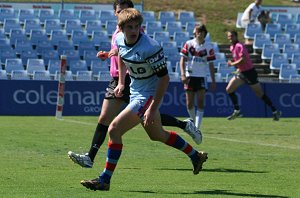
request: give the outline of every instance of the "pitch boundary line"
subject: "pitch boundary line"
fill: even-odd
[[[247,141],[239,140],[235,139],[225,138],[210,136],[205,136],[205,138],[215,139],[218,140],[232,142],[248,144],[263,146],[278,148],[287,149],[296,150],[300,150],[300,147],[292,146],[284,146],[276,144],[272,144],[262,143]],[[73,123],[85,125],[94,126],[95,124],[96,123],[92,123],[80,121],[68,119],[61,119],[58,121],[63,121]]]

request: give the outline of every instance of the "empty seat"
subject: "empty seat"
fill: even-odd
[[[92,79],[92,72],[90,71],[77,71],[76,76],[75,74],[75,79],[78,81],[91,81]]]
[[[276,35],[275,33],[274,39],[274,43],[277,43],[278,44],[280,49],[282,49],[285,43],[286,44],[290,44],[291,42],[290,36],[289,34],[281,33],[277,33]]]
[[[56,46],[58,45],[60,41],[68,41],[68,38],[67,34],[65,30],[60,29],[58,30],[52,30],[50,34],[50,40],[52,44]]]
[[[31,19],[37,18],[37,17],[34,12],[34,9],[29,9],[21,8],[20,10],[19,8],[18,17],[21,23],[23,23],[26,21],[24,20]]]
[[[32,75],[32,79],[35,80],[52,80],[50,75],[49,71],[45,70],[44,71],[38,70],[40,71],[34,70]]]
[[[17,18],[17,16],[15,12],[15,9],[13,8],[0,8],[0,23],[3,23],[5,19],[16,18]]]
[[[270,65],[270,69],[273,70],[279,70],[281,65],[281,64],[285,63],[289,63],[287,56],[287,54],[283,53],[272,53]]]
[[[183,25],[185,26],[187,22],[194,22],[196,21],[195,16],[193,11],[179,11],[178,16],[178,22],[179,20],[182,24]]]
[[[110,51],[111,47],[111,42],[109,41],[102,41],[99,43],[98,50],[101,51]]]
[[[19,54],[23,51],[27,50],[31,50],[33,49],[31,41],[26,39],[17,39],[15,45],[15,50],[17,54]]]
[[[289,79],[289,83],[300,83],[300,75],[298,74],[294,75],[290,75]]]
[[[257,51],[258,50],[262,50],[264,44],[271,44],[272,42],[272,41],[269,34],[263,33],[258,33],[260,34],[255,34],[253,43],[253,47],[255,54]]]
[[[45,21],[45,20],[50,19],[58,19],[58,17],[55,13],[53,9],[39,9],[38,14],[38,18],[39,18],[42,25],[44,25]]]
[[[52,41],[46,40],[43,40],[39,41],[36,45],[36,50],[38,54],[39,55],[43,54],[44,51],[54,50],[54,47],[52,43],[50,42]]]
[[[292,56],[291,63],[295,64],[297,68],[297,70],[300,70],[300,52],[298,53],[294,53]]]
[[[87,20],[85,24],[85,28],[88,35],[92,35],[93,31],[102,31],[102,24],[100,20]]]
[[[47,34],[49,34],[54,30],[61,30],[62,28],[60,22],[60,20],[58,19],[46,19],[45,22],[44,27],[46,31]]]
[[[175,32],[181,32],[183,31],[182,27],[182,23],[178,21],[171,22],[167,21],[169,22],[166,22],[166,31],[169,32],[171,36],[173,36]]]
[[[30,80],[30,77],[28,75],[26,70],[12,70],[11,75],[11,80]]]
[[[64,77],[66,81],[73,81],[74,80],[72,71],[67,70],[65,73],[65,77]],[[57,71],[54,77],[54,80],[59,80],[60,76],[60,72],[58,71]]]
[[[115,20],[107,20],[105,24],[105,27],[107,32],[109,36],[113,36],[111,35],[115,32],[117,25],[117,21]]]
[[[158,32],[154,32],[153,37],[153,39],[159,42],[160,43],[164,41],[167,42],[165,41],[170,41],[170,36],[169,32],[164,31],[160,31]]]
[[[162,26],[165,26],[167,22],[173,22],[171,21],[175,22],[176,20],[175,13],[172,11],[159,11],[158,18],[159,21],[161,22]]]
[[[113,10],[100,10],[99,13],[99,18],[103,24],[107,23],[105,22],[111,20],[116,20],[116,18]]]
[[[71,62],[74,61],[80,60],[80,58],[79,51],[74,49],[68,49],[70,50],[65,50],[63,51],[63,55],[66,55],[67,57],[67,63],[70,67]]]
[[[26,65],[27,64],[27,60],[30,59],[37,59],[38,57],[36,50],[32,50],[34,49],[30,50],[25,50],[21,51],[20,56],[22,60],[23,65]]]
[[[147,22],[152,21],[156,21],[156,19],[155,12],[153,11],[142,11],[143,18],[144,20],[143,22],[144,26],[145,26]]]
[[[88,66],[91,66],[92,62],[95,61],[100,62],[99,58],[96,57],[97,53],[98,52],[94,49],[90,48],[91,49],[87,49],[83,51],[83,58],[86,62]]]
[[[69,50],[75,50],[75,48],[72,41],[68,40],[63,40],[65,41],[59,41],[57,45],[57,50],[59,54],[60,55],[64,54],[64,51]]]
[[[221,52],[217,53],[219,52],[215,52],[215,60],[213,61],[215,69],[216,68],[217,68],[220,62],[227,62],[227,57],[226,59],[225,53]]]
[[[5,80],[9,78],[8,77],[6,71],[7,70],[4,70],[0,69],[0,78],[1,80]]]
[[[293,14],[291,13],[278,13],[276,18],[275,22],[281,24],[281,26],[283,26],[287,24],[292,24],[294,23]]]
[[[146,23],[146,31],[148,35],[153,36],[154,32],[159,32],[163,31],[162,24],[160,21],[150,21]]]
[[[273,38],[274,40],[275,34],[280,33],[282,33],[282,28],[280,24],[274,23],[268,23],[266,26],[265,33],[269,34],[272,40]]]
[[[100,81],[110,81],[112,78],[109,71],[100,71],[97,77],[97,80]]]
[[[4,19],[3,27],[6,34],[9,34],[10,30],[13,29],[22,29],[19,19],[15,18],[10,18],[12,19]]]
[[[269,62],[267,61],[271,60],[273,52],[274,53],[280,53],[280,50],[278,44],[272,43],[270,44],[264,44],[263,47],[262,51],[261,58],[263,61],[264,62]]]
[[[65,24],[66,20],[79,18],[76,16],[78,15],[75,15],[74,9],[60,9],[58,12],[58,17],[60,21],[61,24]]]
[[[15,45],[16,40],[25,40],[29,39],[27,37],[24,29],[11,29],[9,33],[10,43],[14,45]]]
[[[21,59],[17,58],[14,58],[10,59],[6,59],[5,64],[5,66],[4,66],[7,73],[8,74],[10,75],[13,69],[14,70],[24,70],[24,67]]]
[[[291,75],[298,75],[298,72],[295,64],[294,64],[285,63],[281,64],[279,72],[279,80],[282,81],[289,81]]]
[[[76,74],[78,70],[79,71],[88,71],[88,68],[85,60],[70,60],[69,63],[69,67],[70,69],[68,70],[72,71],[73,74]]]
[[[295,34],[295,35],[293,39],[294,43],[296,43],[300,45],[300,33],[299,33]]]
[[[101,41],[108,41],[110,40],[108,35],[107,31],[103,31],[105,30],[101,31],[93,31],[92,34],[91,41],[94,45],[98,46]]]
[[[91,70],[94,77],[95,77],[100,74],[98,73],[101,71],[109,72],[109,66],[106,61],[102,61],[98,59],[99,60],[92,60],[90,66],[91,64]]]
[[[284,30],[285,33],[289,34],[292,39],[295,35],[295,34],[299,34],[300,32],[300,24],[286,24]]]
[[[36,71],[44,71],[46,70],[44,60],[42,59],[32,59],[30,58],[27,60],[26,69],[28,73],[28,75],[33,75],[33,72]]]
[[[249,39],[254,39],[255,34],[260,33],[262,33],[263,32],[262,27],[260,23],[251,23],[247,24],[244,34],[244,38]]]
[[[79,54],[81,57],[82,55],[85,60],[84,53],[85,55],[85,51],[91,51],[96,52],[96,50],[94,44],[91,42],[80,42],[78,46],[78,47]]]
[[[59,55],[57,50],[51,49],[49,50],[43,50],[41,54],[41,56],[44,60],[45,63],[47,63],[51,60],[59,60]]]
[[[186,41],[188,41],[190,38],[190,36],[188,32],[175,32],[173,38],[173,39],[176,43],[178,48],[182,48],[182,47]]]
[[[174,41],[163,41],[162,43],[161,41],[161,45],[163,49],[166,48],[176,48],[177,47],[177,43]]]
[[[0,38],[0,50],[12,49],[11,43],[9,39],[5,38]]]
[[[96,12],[95,10],[80,10],[79,13],[79,18],[82,24],[84,24],[89,20],[98,20],[98,16],[99,17]]]
[[[78,43],[83,43],[83,42],[87,43],[90,42],[87,34],[85,31],[80,29],[81,30],[73,30],[71,34],[71,39],[73,42],[74,46],[78,46],[80,44]]]
[[[48,64],[47,70],[49,71],[50,75],[50,76],[54,78],[56,73],[60,71],[60,67],[61,61],[58,59],[49,59],[48,63],[47,66]]]
[[[24,21],[24,25],[25,33],[29,35],[31,30],[35,29],[39,30],[37,29],[42,29],[40,22],[41,21],[37,18],[33,18],[31,19],[27,19]]]
[[[294,53],[300,53],[299,44],[293,43],[287,43],[289,44],[284,44],[283,47],[283,53],[286,53],[288,57],[289,60],[291,60]]]
[[[82,30],[81,23],[79,19],[68,19],[65,21],[65,25],[64,25],[67,35],[71,35],[73,30]]]

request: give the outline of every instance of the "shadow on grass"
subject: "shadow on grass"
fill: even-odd
[[[232,173],[266,173],[268,172],[262,171],[258,171],[246,170],[232,169],[228,169],[219,168],[215,169],[202,169],[202,172],[215,172]],[[168,170],[175,171],[189,171],[190,173],[191,169],[187,169],[173,168],[174,169],[168,168],[160,168],[155,170],[166,170],[170,171]]]
[[[140,191],[130,190],[125,192],[129,192],[137,193],[154,194],[166,194],[189,195],[193,194],[206,195],[217,195],[232,196],[243,197],[247,197],[266,198],[289,198],[288,196],[272,195],[255,194],[247,193],[239,193],[231,192],[227,190],[220,190],[202,191],[196,191],[192,192],[172,193],[166,193],[150,191],[145,190],[145,191],[140,190],[142,191]]]

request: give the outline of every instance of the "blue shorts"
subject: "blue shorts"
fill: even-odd
[[[142,119],[143,119],[145,111],[148,109],[153,99],[153,95],[143,94],[145,95],[131,95],[130,98],[130,102],[127,107],[129,108],[135,113]]]

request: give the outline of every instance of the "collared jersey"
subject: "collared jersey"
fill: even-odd
[[[238,42],[239,43],[232,44],[230,47],[230,51],[232,52],[233,60],[236,61],[240,59],[240,58],[244,56],[245,61],[237,66],[241,72],[249,70],[253,68],[254,67],[251,60],[250,56],[246,48],[242,43]]]
[[[119,50],[119,54],[126,66],[128,71],[131,78],[130,91],[131,89],[131,95],[138,94],[145,92],[149,93],[150,92],[154,93],[155,92],[158,79],[157,73],[161,70],[166,68],[166,63],[164,54],[162,48],[157,41],[151,38],[143,33],[141,33],[136,43],[132,46],[126,45],[124,35],[121,31],[116,38],[116,43]]]
[[[209,62],[215,60],[215,55],[213,47],[210,43],[206,42],[203,42],[205,43],[199,45],[195,37],[194,39],[190,40],[187,41],[184,45],[180,53],[182,57],[183,56],[187,58],[187,61],[185,69],[185,73],[187,77],[191,76],[196,77],[206,77],[208,73],[209,67]]]

